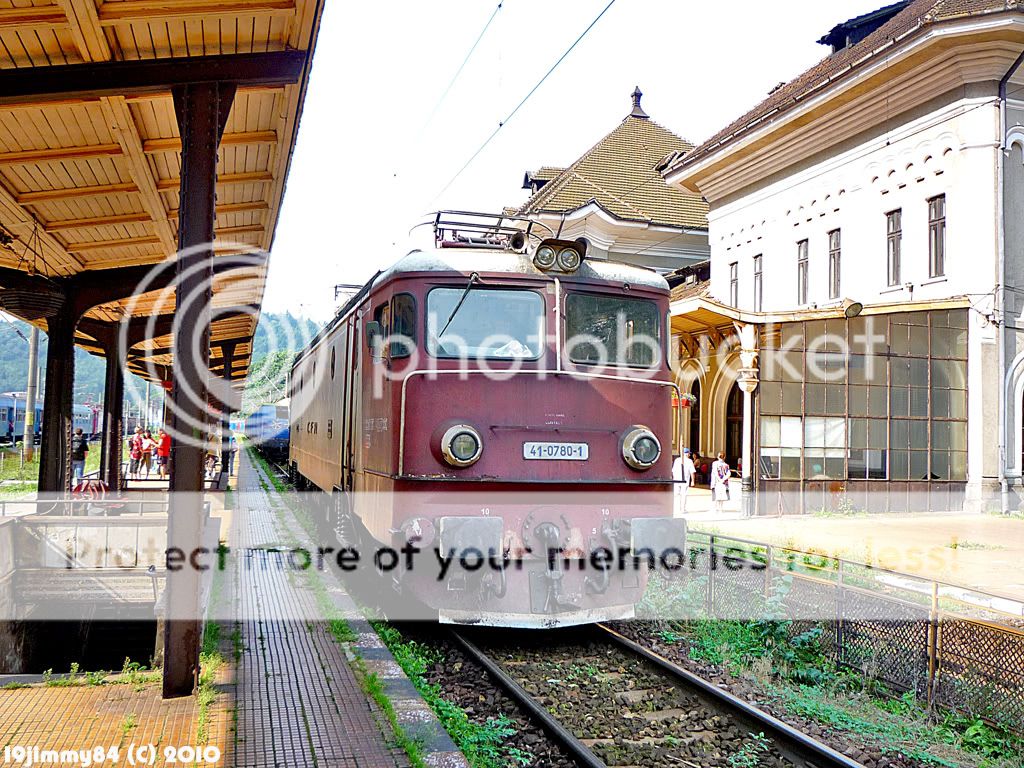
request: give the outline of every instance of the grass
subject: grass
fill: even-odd
[[[736,621],[697,619],[686,622],[674,622],[658,633],[662,642],[686,644],[690,658],[728,668],[733,674],[757,679],[769,697],[789,713],[810,719],[870,743],[887,755],[901,754],[930,766],[984,768],[1024,768],[1024,740],[1006,730],[956,713],[931,713],[916,700],[913,691],[898,697],[859,670],[839,668],[820,648],[820,628],[807,629],[795,635],[789,621]],[[736,754],[734,768],[742,768],[757,756],[754,745],[746,752]]]
[[[901,754],[929,765],[952,768],[959,766],[977,766],[981,768],[1019,768],[1024,765],[1023,745],[1019,739],[980,721],[956,715],[945,715],[935,722],[928,712],[915,701],[912,693],[898,698],[879,699],[875,697],[803,687],[791,688],[782,686],[770,688],[770,692],[790,713],[803,716],[878,744],[887,755]]]
[[[120,728],[123,736],[128,736],[132,730],[136,729],[138,724],[137,717],[134,713],[132,713],[125,716],[120,725]]]
[[[205,745],[209,742],[210,707],[218,695],[215,683],[217,674],[226,661],[220,649],[221,641],[221,624],[209,621],[205,624],[200,655],[200,674],[196,693],[197,699],[197,716],[196,737],[198,744]]]
[[[20,449],[7,446],[0,448],[0,484],[4,481],[17,481],[13,485],[0,485],[0,500],[14,500],[34,496],[38,487],[39,462],[41,446],[37,444],[32,461],[22,463],[20,459]],[[98,471],[100,462],[100,441],[94,441],[89,444],[90,449],[86,456],[85,473]]]
[[[946,547],[955,550],[998,550],[1003,548],[998,545],[968,540],[961,540],[954,536],[950,540]]]
[[[374,622],[374,628],[428,705],[434,710],[440,721],[473,768],[507,768],[511,766],[525,766],[533,764],[533,755],[517,748],[505,746],[505,741],[516,732],[513,721],[503,713],[490,717],[483,723],[472,721],[460,706],[444,698],[440,686],[427,680],[426,673],[432,665],[442,660],[439,652],[422,644],[403,638],[398,629],[381,622]]]

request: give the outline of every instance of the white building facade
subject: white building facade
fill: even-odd
[[[1022,483],[1024,370],[1024,86],[1024,12],[982,0],[956,4],[931,2],[912,2],[854,46],[839,50],[737,122],[666,169],[666,181],[703,194],[708,203],[711,273],[708,297],[683,300],[673,310],[676,331],[692,337],[706,328],[733,335],[710,367],[695,354],[681,354],[684,387],[712,367],[730,372],[739,390],[750,389],[743,468],[748,492],[758,488],[757,512],[808,511],[840,503],[873,510],[1017,508]],[[721,394],[707,403],[700,419],[726,422],[739,409]]]

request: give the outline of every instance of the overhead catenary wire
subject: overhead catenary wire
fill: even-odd
[[[420,130],[421,134],[428,127],[462,73],[473,54],[495,19],[498,13],[502,8],[505,0],[500,0],[472,45],[428,116]]]
[[[434,197],[435,201],[449,189],[452,185],[483,151],[503,128],[526,103],[548,78],[586,36],[614,4],[617,0],[609,0],[602,10],[532,88],[526,95],[506,117],[500,121],[495,129],[465,163]]]

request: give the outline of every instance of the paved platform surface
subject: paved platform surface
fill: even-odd
[[[309,589],[299,589],[285,567],[241,568],[237,594],[243,602],[242,652],[237,673],[235,697],[237,724],[233,758],[235,765],[255,768],[265,766],[362,768],[409,765],[403,751],[392,746],[393,735],[383,713],[365,693],[326,622],[287,621],[276,618],[293,611],[306,616],[316,612],[315,597]],[[283,557],[275,548],[309,544],[307,535],[246,451],[239,451],[238,492],[231,539],[235,548],[255,553],[249,556]]]
[[[691,528],[834,556],[949,583],[1024,599],[1024,572],[1019,565],[1024,559],[1024,518],[976,513],[930,513],[863,515],[802,515],[744,518],[736,511],[726,510],[723,515],[711,510],[709,492],[695,489],[693,504],[687,503],[685,516]]]
[[[27,688],[0,691],[0,746],[35,748],[42,750],[93,750],[99,747],[104,749],[104,759],[93,764],[104,766],[130,766],[129,753],[132,747],[144,745],[156,747],[155,766],[168,765],[164,749],[199,744],[198,702],[193,696],[163,702],[159,681],[141,685],[123,683],[98,686],[50,687],[39,685]],[[228,700],[222,695],[207,712],[204,743],[221,749],[220,765],[231,764]],[[52,762],[37,757],[32,763],[48,765],[82,765],[83,760]],[[0,765],[23,765],[30,761],[12,754],[10,763],[4,763],[4,753],[0,749]],[[112,749],[116,749],[117,759],[108,759]]]

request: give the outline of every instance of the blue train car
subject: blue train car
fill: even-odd
[[[24,393],[8,393],[0,394],[0,442],[12,444],[23,439],[24,434],[26,401]],[[36,443],[40,440],[42,421],[42,406],[38,401],[35,408],[34,431]]]
[[[289,442],[289,403],[287,399],[274,404],[262,405],[247,417],[244,424],[244,434],[268,458],[275,461],[282,461],[287,458]]]

